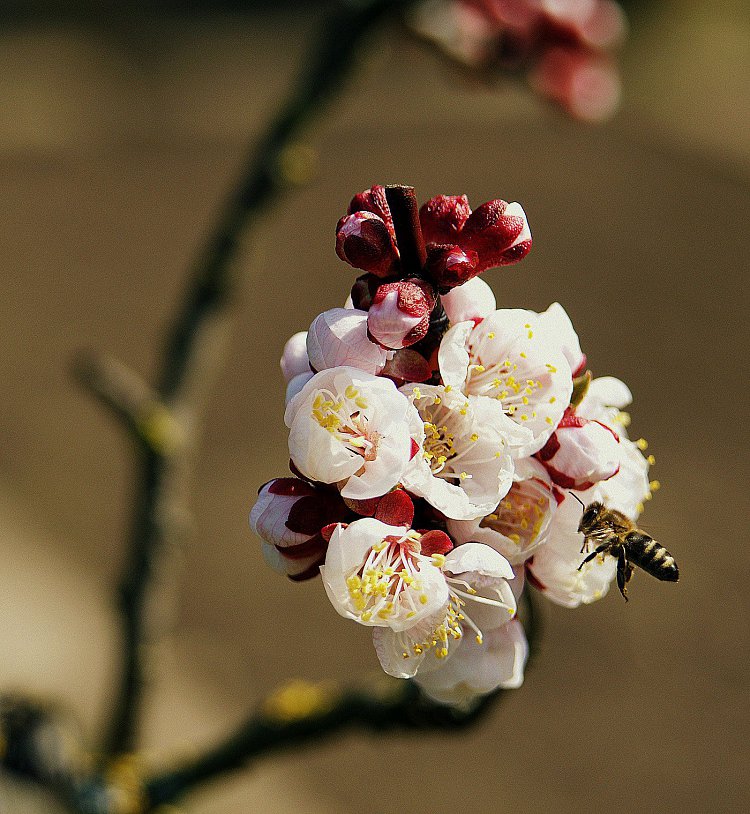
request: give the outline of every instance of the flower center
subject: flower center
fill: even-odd
[[[360,569],[348,577],[346,582],[350,598],[363,623],[369,622],[374,616],[385,621],[401,614],[407,619],[416,615],[419,605],[426,605],[430,598],[423,592],[423,584],[419,574],[419,563],[417,559],[419,534],[410,530],[401,538],[389,537],[372,547],[364,564]]]
[[[472,478],[466,471],[456,472],[460,459],[479,438],[479,434],[473,433],[468,444],[453,412],[442,407],[442,401],[434,405],[420,407],[420,413],[423,419],[425,436],[423,444],[423,457],[428,462],[432,474],[447,480],[457,480],[461,481]],[[459,415],[465,415],[469,406],[467,402],[457,411]]]
[[[342,399],[327,390],[319,391],[312,404],[312,416],[318,424],[332,434],[350,451],[362,456],[367,462],[376,458],[378,434],[369,430],[366,412],[369,405],[358,389],[349,384]]]
[[[538,478],[530,478],[526,480],[514,483],[507,495],[501,500],[494,512],[482,519],[479,527],[486,527],[510,539],[523,551],[530,549],[538,539],[549,511],[552,495],[549,486]]]

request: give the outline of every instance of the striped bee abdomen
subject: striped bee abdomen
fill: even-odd
[[[679,571],[675,560],[668,551],[651,537],[639,531],[632,531],[625,537],[624,544],[628,560],[659,580],[676,582],[679,578]]]

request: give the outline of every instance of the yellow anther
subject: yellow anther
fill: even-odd
[[[557,372],[557,368],[553,365],[549,363],[545,363],[547,364],[545,365],[551,373],[555,373]]]
[[[475,442],[479,440],[479,436],[478,433],[474,432],[470,437],[471,442]]]
[[[651,465],[653,466],[656,462],[656,458],[653,454],[649,454],[647,458],[647,462]]]
[[[520,357],[526,359],[527,357],[526,353],[524,352],[520,352]]]
[[[533,338],[533,331],[529,330],[527,335],[529,339]]]
[[[462,471],[459,476],[461,480],[464,480],[470,478],[470,475],[464,471]]]
[[[484,644],[483,643],[483,638],[481,633],[480,633],[476,635],[476,643],[480,645]]]
[[[490,332],[487,334],[487,338],[489,339],[493,339],[495,338],[495,334],[494,332]]]
[[[419,598],[420,603],[424,605],[428,603],[428,598],[426,594],[421,594]]]
[[[554,423],[551,417],[547,416],[545,420],[546,420],[546,423],[551,425]]]
[[[359,391],[352,385],[350,385],[346,388],[345,393],[346,397],[350,399],[355,399],[359,395]]]
[[[643,438],[639,438],[635,443],[639,450],[644,451],[648,448],[648,442]]]
[[[431,558],[431,563],[438,568],[442,568],[445,564],[446,559],[444,555],[439,553],[434,553]]]
[[[415,398],[419,399],[423,396],[419,387],[414,387],[412,392]]]
[[[661,485],[659,481],[657,480],[652,480],[649,485],[651,491],[656,491],[660,489]]]
[[[450,385],[446,385],[445,388],[444,387],[446,393],[452,391],[452,386]]]
[[[529,401],[528,396],[523,396],[522,401],[524,405],[528,405],[529,403]]]
[[[360,397],[359,397],[355,399],[355,405],[361,409],[367,409],[368,405],[368,403],[364,398]]]

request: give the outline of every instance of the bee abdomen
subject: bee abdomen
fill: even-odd
[[[666,548],[642,532],[635,531],[628,534],[625,540],[625,544],[629,561],[638,566],[651,575],[660,580],[669,581],[679,581],[679,572],[675,560]]]

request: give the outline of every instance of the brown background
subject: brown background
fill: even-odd
[[[287,335],[306,326],[319,311],[342,303],[354,274],[333,255],[332,231],[351,194],[376,182],[411,182],[423,199],[440,192],[467,193],[475,204],[496,196],[523,202],[534,232],[535,249],[520,267],[486,274],[501,305],[542,309],[555,299],[567,307],[595,373],[621,376],[635,393],[633,432],[650,440],[662,486],[642,523],[677,555],[683,577],[678,587],[637,576],[627,608],[616,595],[574,612],[544,604],[544,645],[523,686],[468,735],[376,738],[357,733],[261,763],[230,782],[195,794],[185,806],[187,812],[416,812],[739,811],[747,809],[748,481],[746,275],[750,218],[750,15],[739,2],[705,3],[661,3],[636,14],[625,64],[626,103],[616,122],[599,129],[570,123],[517,88],[474,89],[416,47],[379,37],[353,83],[309,140],[319,151],[318,178],[291,194],[252,236],[239,262],[247,278],[225,364],[207,405],[204,436],[193,480],[194,539],[162,574],[164,634],[156,652],[146,731],[149,759],[194,748],[219,734],[275,684],[294,674],[315,679],[367,674],[378,667],[367,633],[336,616],[317,582],[293,585],[265,569],[245,519],[259,483],[285,472],[286,443],[277,360]],[[15,20],[0,33],[0,246],[5,284],[0,304],[0,554],[0,687],[24,686],[69,700],[92,736],[105,716],[116,637],[109,597],[120,559],[131,484],[130,444],[68,377],[70,358],[81,347],[103,348],[148,376],[190,263],[252,140],[290,77],[314,14],[308,12],[120,19],[99,23],[71,18]],[[0,777],[0,811],[37,811],[34,793]]]

